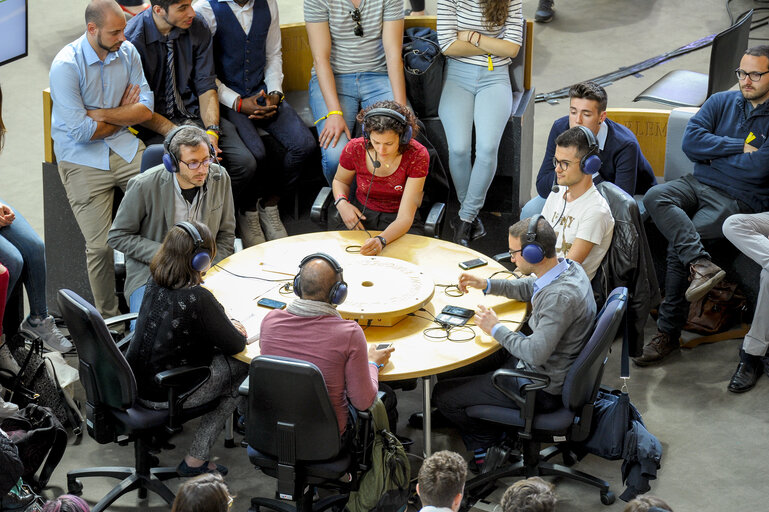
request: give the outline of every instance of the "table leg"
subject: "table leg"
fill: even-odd
[[[431,440],[431,377],[427,376],[422,378],[423,386],[423,425],[424,447],[424,453],[425,457],[429,457],[432,453]]]

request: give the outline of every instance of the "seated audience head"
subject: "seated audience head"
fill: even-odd
[[[410,140],[418,134],[418,128],[415,115],[410,109],[394,101],[380,101],[362,110],[357,117],[358,123],[362,126],[364,138],[366,139],[368,148],[373,149],[380,155],[385,156],[392,155],[396,153],[403,153],[406,149]]]
[[[552,512],[556,510],[557,497],[554,492],[554,485],[548,482],[539,477],[531,477],[526,479],[517,481],[510,486],[505,492],[500,503],[503,512]]]
[[[221,475],[217,473],[207,473],[195,478],[187,480],[179,487],[172,508],[171,512],[227,512],[231,505],[233,500]]]
[[[174,27],[185,30],[190,28],[195,18],[195,12],[192,6],[192,0],[150,0],[154,20],[159,27],[167,28]]]
[[[204,274],[216,254],[216,248],[214,240],[208,227],[203,223],[195,221],[178,224],[171,228],[166,235],[160,248],[150,263],[150,270],[153,280],[162,287],[173,289],[194,286],[200,284]]]
[[[590,81],[586,81],[573,85],[569,91],[570,102],[569,113],[569,127],[584,126],[588,128],[597,136],[601,123],[606,119],[607,97],[606,92],[602,86]]]
[[[769,99],[769,74],[766,78],[760,73],[766,73],[769,69],[769,45],[761,45],[753,47],[747,49],[741,59],[739,67],[736,71],[741,92],[744,98],[754,103],[754,105],[760,104]]]
[[[168,133],[164,142],[164,150],[163,163],[167,171],[175,173],[181,188],[186,189],[203,186],[208,175],[210,165],[215,162],[214,151],[210,144],[209,138],[205,131],[196,126],[185,125],[174,129]]]
[[[86,35],[89,42],[102,60],[110,52],[116,52],[125,40],[124,30],[126,26],[126,18],[121,8],[115,0],[92,0],[85,9]]]
[[[343,269],[334,258],[324,253],[315,253],[304,257],[299,266],[300,270],[295,277],[293,285],[295,294],[302,299],[319,301],[337,305],[342,303],[347,295],[347,285],[343,277]]]
[[[534,273],[538,265],[547,260],[553,260],[556,256],[556,235],[550,223],[543,216],[537,216],[520,220],[509,228],[509,249],[511,253],[511,261],[516,264],[518,269],[526,275]]]
[[[570,187],[580,184],[588,186],[592,183],[592,175],[600,170],[601,164],[597,140],[590,130],[583,126],[575,126],[560,134],[555,141],[556,145],[555,154],[553,161],[558,185]]]
[[[673,509],[663,500],[655,496],[649,495],[645,496],[639,496],[627,503],[622,512],[673,512]]]
[[[449,508],[456,512],[461,504],[467,472],[467,464],[463,457],[454,452],[445,450],[434,453],[424,461],[419,471],[416,489],[424,506],[431,506],[439,508]]]
[[[68,494],[65,494],[47,502],[46,503],[43,508],[43,512],[89,512],[90,509],[87,503],[80,497]]]

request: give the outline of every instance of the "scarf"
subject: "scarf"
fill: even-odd
[[[287,306],[287,312],[299,316],[305,317],[329,315],[333,316],[342,317],[336,309],[336,306],[326,302],[296,298]]]

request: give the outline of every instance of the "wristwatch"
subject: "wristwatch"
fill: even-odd
[[[216,133],[218,135],[221,133],[220,126],[215,124],[213,124],[206,127],[206,131],[212,131]]]
[[[383,250],[386,247],[387,243],[386,239],[380,235],[378,235],[373,238],[376,238],[381,242]]]
[[[278,105],[279,106],[283,103],[285,96],[282,91],[277,90],[273,90],[268,93],[269,96],[273,95],[277,95],[279,96],[279,100]]]

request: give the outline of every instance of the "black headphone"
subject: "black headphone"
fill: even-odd
[[[199,272],[204,272],[210,268],[211,264],[211,254],[209,250],[203,247],[204,242],[197,228],[191,223],[186,221],[177,223],[175,226],[180,228],[187,232],[193,240],[194,244],[193,252],[190,263],[192,268]]]
[[[179,172],[179,161],[175,154],[172,153],[170,149],[171,143],[173,139],[181,130],[189,128],[200,130],[205,136],[208,142],[208,137],[203,130],[195,126],[187,125],[181,125],[183,126],[178,126],[170,131],[163,142],[164,152],[162,159],[165,169],[172,173]],[[215,159],[215,150],[210,142],[207,143],[210,156]]]
[[[299,298],[303,298],[301,288],[301,273],[304,266],[309,262],[316,259],[321,259],[329,263],[338,276],[338,280],[331,288],[328,298],[330,303],[336,305],[343,303],[347,296],[348,290],[348,286],[343,277],[343,269],[335,259],[326,253],[318,252],[309,255],[302,259],[299,265],[299,271],[294,278],[293,285],[294,292]]]
[[[537,226],[539,219],[543,219],[545,218],[541,215],[531,217],[524,242],[521,250],[521,254],[525,261],[532,264],[540,263],[545,258],[545,250],[541,244],[536,240],[537,236]]]
[[[364,138],[368,141],[369,139],[369,132],[366,127],[366,123],[371,117],[378,116],[382,116],[390,118],[399,122],[404,127],[404,131],[399,136],[399,142],[401,145],[405,145],[409,143],[413,134],[412,127],[407,118],[402,114],[390,108],[374,108],[365,113],[362,125],[362,130]]]
[[[580,129],[586,137],[589,149],[587,153],[580,159],[580,168],[583,173],[592,175],[598,172],[601,168],[602,162],[599,156],[599,145],[595,134],[588,128],[579,124],[576,128]]]

